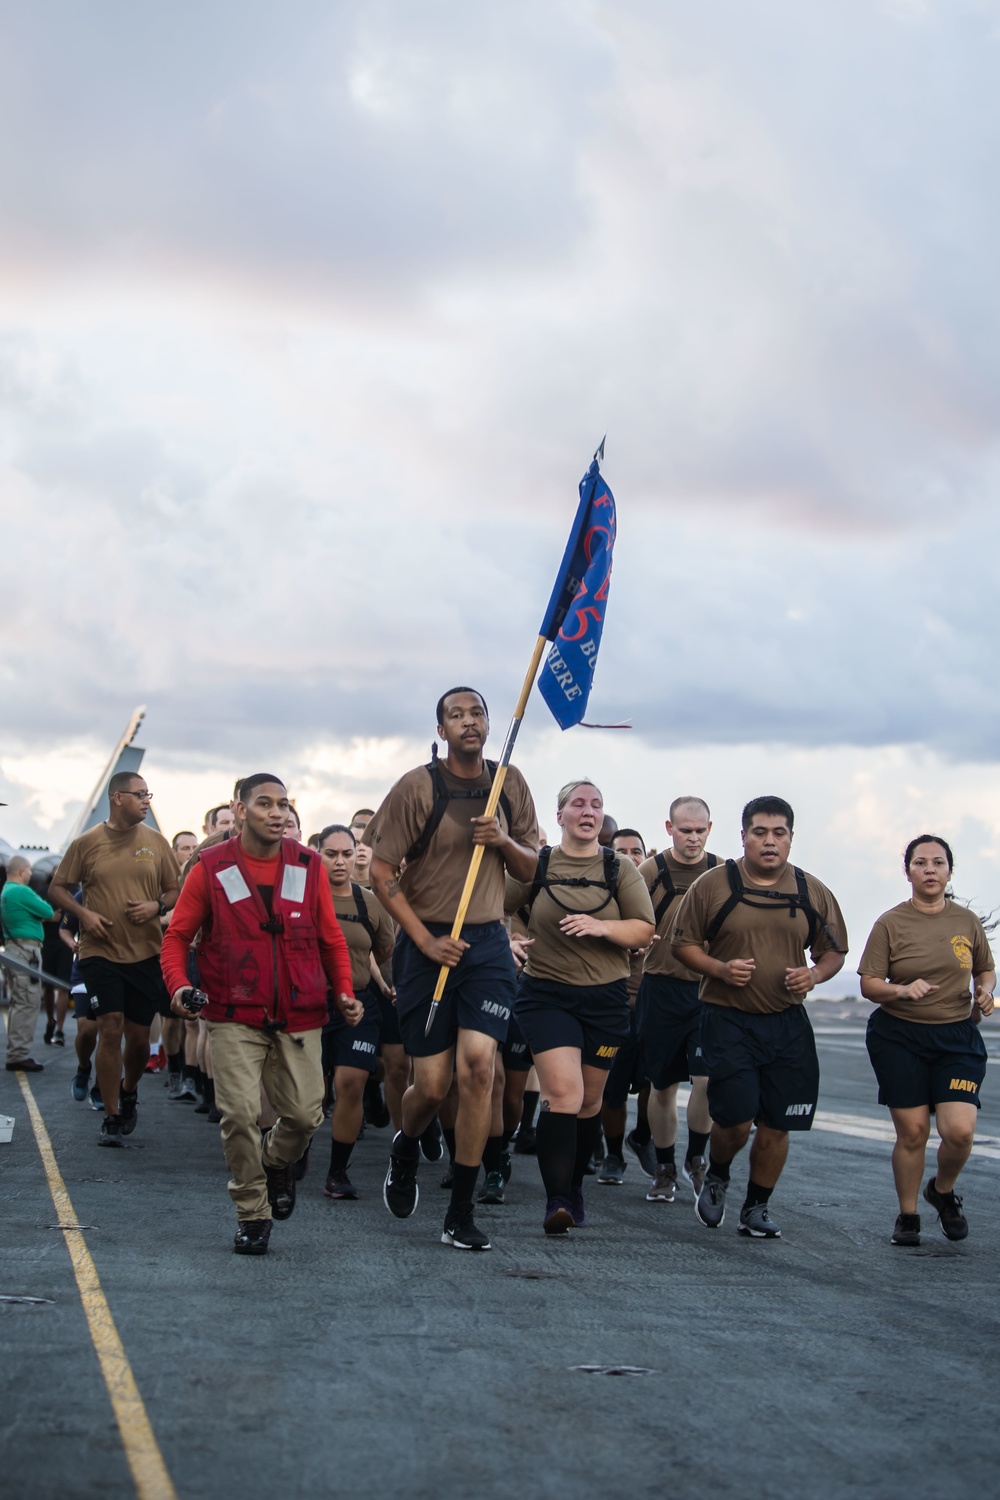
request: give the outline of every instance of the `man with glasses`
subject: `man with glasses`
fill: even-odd
[[[136,1126],[137,1089],[149,1056],[149,1031],[154,1014],[169,1012],[169,1002],[160,973],[161,917],[173,907],[179,892],[179,873],[171,846],[161,834],[143,826],[152,796],[140,774],[124,771],[113,776],[108,785],[109,818],[70,843],[50,884],[49,901],[78,918],[80,926],[80,973],[98,1019],[97,1081],[105,1112],[99,1145],[119,1147]],[[71,894],[76,886],[82,887],[82,902]]]

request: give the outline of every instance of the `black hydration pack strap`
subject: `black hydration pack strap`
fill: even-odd
[[[604,901],[598,906],[587,911],[585,915],[595,915],[605,909],[616,897],[619,868],[617,853],[612,849],[602,846],[604,868],[602,880],[594,880],[584,877],[556,877],[550,880],[547,873],[552,847],[547,845],[540,850],[535,877],[525,905],[518,913],[526,925],[535,900],[541,890],[545,890],[558,907],[571,914],[579,914],[579,908],[566,906],[555,893],[554,887],[582,888],[591,886],[608,891]]]
[[[358,922],[363,926],[369,937],[372,949],[374,951],[376,940],[375,930],[372,925],[365,900],[362,887],[353,881],[350,884],[356,907],[356,914],[345,914],[340,920]]]
[[[650,889],[651,897],[659,885],[664,893],[654,910],[654,921],[658,930],[662,919],[675,897],[680,894],[673,883],[666,857],[663,853],[656,853],[654,857],[658,872]],[[718,863],[718,857],[710,852],[707,856],[707,869],[713,869]]]
[[[712,921],[705,935],[705,940],[709,945],[714,941],[726,920],[738,904],[743,903],[759,910],[787,910],[793,920],[800,910],[806,915],[809,926],[807,948],[813,948],[821,927],[836,951],[844,951],[834,939],[822,918],[809,901],[805,873],[798,867],[793,866],[797,889],[795,894],[759,889],[748,892],[742,882],[736,861],[727,858],[726,869],[731,893]]]
[[[425,768],[430,774],[434,795],[434,800],[429,818],[423,829],[408,850],[405,857],[408,864],[421,857],[427,850],[433,837],[443,818],[449,802],[456,799],[487,799],[490,791],[481,787],[466,789],[450,790],[446,784],[438,763],[436,759],[427,763]],[[498,800],[510,829],[512,822],[510,802],[502,789]],[[485,759],[484,764],[493,781],[497,772],[497,763]]]

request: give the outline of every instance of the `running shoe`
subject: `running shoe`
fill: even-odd
[[[725,1196],[729,1186],[728,1182],[709,1173],[695,1202],[695,1215],[704,1226],[711,1228],[720,1228],[725,1216]]]
[[[477,1196],[477,1202],[485,1204],[492,1204],[499,1205],[505,1203],[505,1182],[502,1172],[496,1171],[487,1174],[483,1188]]]
[[[655,1179],[657,1172],[657,1163],[655,1146],[651,1138],[640,1144],[636,1138],[636,1132],[633,1128],[625,1138],[625,1143],[636,1156],[643,1172],[649,1179]]]
[[[243,1255],[263,1256],[267,1253],[272,1223],[270,1219],[240,1221],[234,1241],[234,1252]]]
[[[296,1182],[294,1164],[268,1166],[265,1162],[263,1166],[267,1184],[267,1195],[274,1219],[284,1221],[291,1217],[295,1207],[296,1195]]]
[[[89,1065],[86,1069],[78,1068],[71,1085],[72,1098],[78,1102],[83,1102],[87,1099],[89,1079],[91,1071]]]
[[[747,1237],[764,1238],[781,1238],[781,1228],[769,1218],[768,1204],[759,1204],[741,1207],[737,1232]]]
[[[342,1169],[328,1175],[323,1191],[323,1195],[334,1200],[358,1200],[358,1191],[353,1187],[346,1170]]]
[[[520,1127],[516,1133],[513,1142],[513,1149],[515,1154],[535,1155],[537,1151],[536,1142],[536,1128],[532,1127]]]
[[[89,1096],[90,1106],[94,1111],[103,1112],[103,1101],[101,1096],[99,1087],[95,1084],[91,1089]]]
[[[54,1021],[49,1021],[46,1025],[43,1036],[43,1041],[45,1045],[51,1045],[55,1029],[55,1025]]]
[[[936,1189],[936,1178],[931,1178],[924,1189],[923,1197],[937,1212],[943,1233],[949,1240],[956,1241],[964,1240],[968,1236],[969,1228],[967,1220],[962,1210],[962,1199],[953,1191],[942,1193]]]
[[[404,1158],[392,1151],[383,1189],[383,1198],[387,1208],[396,1218],[407,1218],[415,1212],[419,1198],[419,1190],[417,1182],[417,1172],[420,1158]]]
[[[61,1029],[57,1029],[54,1033],[53,1038],[53,1044],[59,1046],[65,1046],[65,1040],[64,1033]]]
[[[604,1160],[597,1175],[597,1182],[602,1185],[622,1185],[627,1166],[621,1158],[615,1155],[609,1154]]]
[[[695,1156],[685,1160],[682,1170],[682,1176],[692,1187],[695,1197],[699,1196],[707,1174],[708,1162],[704,1156]]]
[[[129,1136],[134,1130],[137,1123],[137,1091],[128,1092],[121,1088],[120,1093],[120,1112],[119,1117],[122,1136]]]
[[[569,1199],[570,1210],[573,1218],[575,1228],[589,1227],[586,1215],[582,1188],[571,1188]]]
[[[572,1210],[570,1198],[555,1196],[547,1200],[543,1228],[546,1235],[566,1235],[570,1228],[576,1227],[576,1221]]]
[[[116,1116],[105,1115],[98,1141],[99,1146],[121,1148],[123,1144],[120,1119]]]
[[[677,1172],[673,1164],[658,1164],[656,1175],[653,1182],[646,1195],[646,1201],[653,1202],[675,1202],[678,1181]]]
[[[446,1218],[441,1238],[441,1243],[450,1245],[454,1248],[462,1250],[487,1251],[491,1249],[489,1238],[475,1224],[471,1206],[466,1206],[457,1210],[450,1210]]]
[[[890,1243],[894,1245],[907,1246],[918,1246],[921,1242],[921,1223],[919,1214],[913,1213],[900,1213],[897,1217],[891,1238]]]
[[[165,1084],[168,1099],[175,1099],[179,1097],[182,1084],[182,1074],[175,1072],[167,1072],[165,1079]]]
[[[197,1085],[196,1079],[188,1075],[184,1075],[181,1079],[180,1086],[176,1094],[169,1095],[170,1097],[182,1100],[188,1100],[197,1101],[200,1097]]]
[[[444,1153],[444,1148],[441,1127],[436,1115],[420,1137],[420,1145],[421,1153],[428,1162],[435,1163],[441,1160]]]
[[[222,1113],[217,1104],[213,1102],[207,1113],[207,1122],[215,1124],[221,1123],[223,1117]]]

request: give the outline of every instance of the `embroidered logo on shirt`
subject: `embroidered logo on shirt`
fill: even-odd
[[[142,859],[155,860],[156,856],[155,851],[147,846],[141,846],[134,850],[133,858],[138,859]]]
[[[968,938],[963,935],[956,935],[950,940],[956,959],[963,970],[972,970],[972,959],[971,948]]]

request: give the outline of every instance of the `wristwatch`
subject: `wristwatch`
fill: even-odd
[[[167,915],[167,909],[162,899],[160,899],[158,905],[158,916],[161,918]]]

